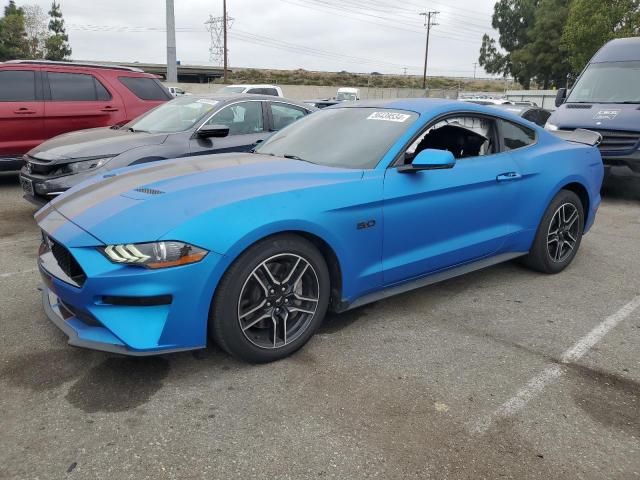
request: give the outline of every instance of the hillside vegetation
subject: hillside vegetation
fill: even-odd
[[[229,83],[269,83],[287,85],[304,85],[365,87],[396,88],[422,88],[422,77],[414,76],[371,74],[358,74],[346,72],[325,72],[309,71],[301,69],[295,70],[232,69],[229,75]],[[428,77],[426,86],[430,89],[459,89],[469,91],[501,91],[507,89],[507,81],[500,79],[464,79],[441,77]],[[222,83],[220,79],[217,83]],[[509,88],[513,87],[512,83]]]

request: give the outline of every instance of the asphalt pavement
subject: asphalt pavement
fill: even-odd
[[[212,346],[200,352],[136,359],[68,347],[64,335],[46,319],[40,304],[35,258],[40,237],[32,216],[35,209],[22,199],[15,175],[0,176],[0,479],[307,479],[312,478],[365,479],[631,479],[640,478],[640,178],[618,177],[608,182],[597,220],[570,269],[556,276],[540,275],[511,262],[392,298],[331,318],[304,349],[284,361],[258,366],[239,363]]]

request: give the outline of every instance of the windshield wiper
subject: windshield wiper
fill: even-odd
[[[284,154],[281,156],[287,159],[291,159],[305,162],[314,164],[312,163],[315,163],[305,159],[304,159],[296,155],[290,154]]]
[[[138,133],[149,133],[148,131],[137,129],[132,128],[134,127],[129,127],[127,130],[131,132]]]

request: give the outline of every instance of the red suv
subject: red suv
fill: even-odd
[[[45,140],[66,132],[90,128],[124,124],[154,107],[173,98],[166,88],[152,75],[135,68],[61,62],[16,60],[0,63],[0,171],[19,170],[23,163],[22,155]]]

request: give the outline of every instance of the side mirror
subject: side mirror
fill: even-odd
[[[229,127],[222,125],[203,125],[196,133],[197,136],[201,138],[210,138],[214,137],[218,138],[225,137],[229,135]]]
[[[449,169],[454,167],[456,162],[454,155],[450,152],[445,150],[429,149],[424,149],[414,159],[412,163],[398,167],[398,173],[413,173],[419,171],[426,170]]]
[[[559,88],[557,92],[555,102],[555,107],[559,107],[565,102],[567,93],[567,89],[565,88]]]

